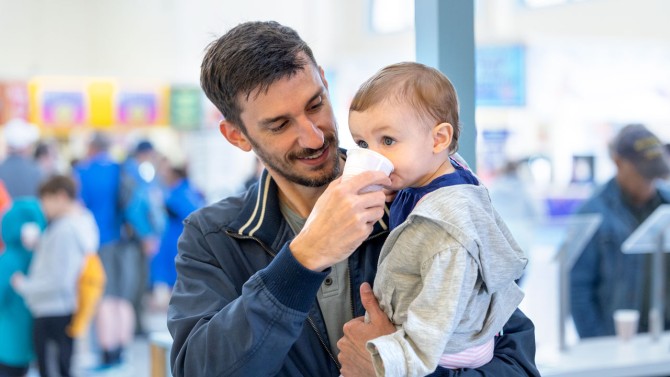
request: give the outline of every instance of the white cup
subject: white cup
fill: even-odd
[[[613,314],[615,325],[615,331],[618,338],[623,342],[627,342],[634,337],[637,332],[640,312],[638,310],[630,309],[616,309]]]
[[[384,156],[372,150],[363,148],[352,148],[347,151],[347,159],[343,170],[342,179],[345,180],[362,173],[366,171],[383,171],[387,176],[390,175],[394,168],[392,162]],[[379,185],[371,185],[360,191],[363,192],[368,192],[381,190],[383,187]]]
[[[39,225],[33,222],[28,222],[23,224],[21,228],[21,235],[20,235],[23,246],[27,249],[30,250],[34,249],[37,244],[39,240],[41,231]]]

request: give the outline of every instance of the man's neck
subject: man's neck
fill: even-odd
[[[280,179],[280,180],[275,179],[279,188],[279,200],[286,204],[290,209],[303,218],[307,218],[311,212],[316,202],[327,186],[326,185],[319,187],[309,187],[300,185]]]

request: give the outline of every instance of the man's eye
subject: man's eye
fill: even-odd
[[[318,102],[314,104],[309,108],[312,110],[313,110],[317,109],[323,105],[323,101],[321,97],[319,97],[318,100]]]
[[[362,140],[357,142],[358,147],[363,148],[368,148],[368,143],[364,141],[363,142]]]
[[[395,142],[395,140],[389,137],[384,137],[383,140],[383,144],[389,146],[394,144]]]
[[[275,132],[279,132],[283,130],[286,126],[288,123],[288,121],[284,121],[282,122],[276,126],[275,126],[271,128],[270,127],[270,131]]]

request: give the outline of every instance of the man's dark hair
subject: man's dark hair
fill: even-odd
[[[209,45],[202,63],[200,80],[202,88],[207,96],[228,121],[236,125],[244,132],[247,132],[240,118],[241,109],[237,101],[237,95],[244,94],[248,100],[255,90],[256,94],[267,91],[271,84],[283,78],[292,76],[309,63],[316,64],[312,51],[294,30],[273,21],[266,22],[251,22],[243,23],[235,27]],[[310,60],[301,57],[301,52]]]
[[[71,177],[64,175],[53,175],[42,182],[39,187],[38,194],[40,198],[50,194],[56,194],[60,192],[64,192],[70,199],[74,200],[76,197],[76,185],[74,181]]]

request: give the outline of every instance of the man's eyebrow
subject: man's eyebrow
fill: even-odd
[[[259,124],[262,126],[268,126],[280,120],[285,119],[290,117],[290,115],[288,114],[283,114],[271,118],[267,118],[260,121]],[[322,87],[318,92],[313,95],[307,102],[307,105],[311,103],[319,97],[323,95],[324,91],[326,91]]]

